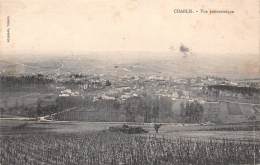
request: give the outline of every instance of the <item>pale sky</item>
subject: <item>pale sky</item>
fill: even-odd
[[[231,54],[234,56],[254,56],[259,59],[259,0],[42,0],[0,0],[1,31],[0,50],[1,56],[12,56],[24,54],[29,54],[37,56],[57,55],[84,54],[90,52],[124,51],[177,52],[181,43],[191,48],[192,52],[199,53],[220,55]],[[195,13],[196,14],[173,14],[175,8],[190,8],[194,10],[207,9],[223,9],[234,10],[235,14],[216,14],[212,15]],[[10,16],[10,42],[6,43],[7,32],[7,28],[6,24],[7,16]]]

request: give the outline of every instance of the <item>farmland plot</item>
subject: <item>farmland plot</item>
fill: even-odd
[[[66,164],[73,165],[83,165],[87,164],[92,165],[105,165],[109,164],[114,165],[159,165],[163,164],[170,165],[170,164],[183,165],[189,164],[196,165],[243,164],[249,164],[260,163],[260,143],[240,143],[231,141],[224,139],[216,141],[214,140],[204,141],[178,138],[174,140],[153,135],[144,136],[123,134],[124,133],[113,133],[106,131],[94,131],[92,132],[77,134],[48,133],[35,135],[26,135],[4,136],[0,138],[0,165],[8,165],[13,164],[18,165],[29,164],[27,165],[52,164],[62,165]]]

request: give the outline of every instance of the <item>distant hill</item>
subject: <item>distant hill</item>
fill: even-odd
[[[16,60],[16,63],[8,62],[8,60],[0,60],[0,69],[6,73],[11,72],[28,74],[35,73],[51,74],[78,73],[102,74],[118,76],[122,76],[127,74],[131,75],[142,74],[152,74],[169,75],[175,77],[183,77],[212,75],[229,78],[260,78],[260,67],[257,60],[248,58],[246,59],[235,59],[230,56],[226,56],[218,59],[218,56],[200,55],[193,54],[185,57],[179,54],[161,54],[157,55],[151,54],[150,56],[144,53],[136,53],[132,55],[131,53],[126,54],[117,52],[117,58],[112,58],[111,54],[100,54],[89,56],[79,56],[57,57],[41,59],[31,58]],[[145,58],[141,57],[145,56]]]

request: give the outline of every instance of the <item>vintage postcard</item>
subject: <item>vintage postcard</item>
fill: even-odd
[[[253,165],[260,164],[260,0],[89,0],[0,0],[0,165]]]

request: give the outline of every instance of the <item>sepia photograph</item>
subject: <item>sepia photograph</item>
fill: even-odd
[[[147,1],[139,0],[0,0],[0,165],[260,165],[260,16],[260,2],[256,0],[153,0]]]

